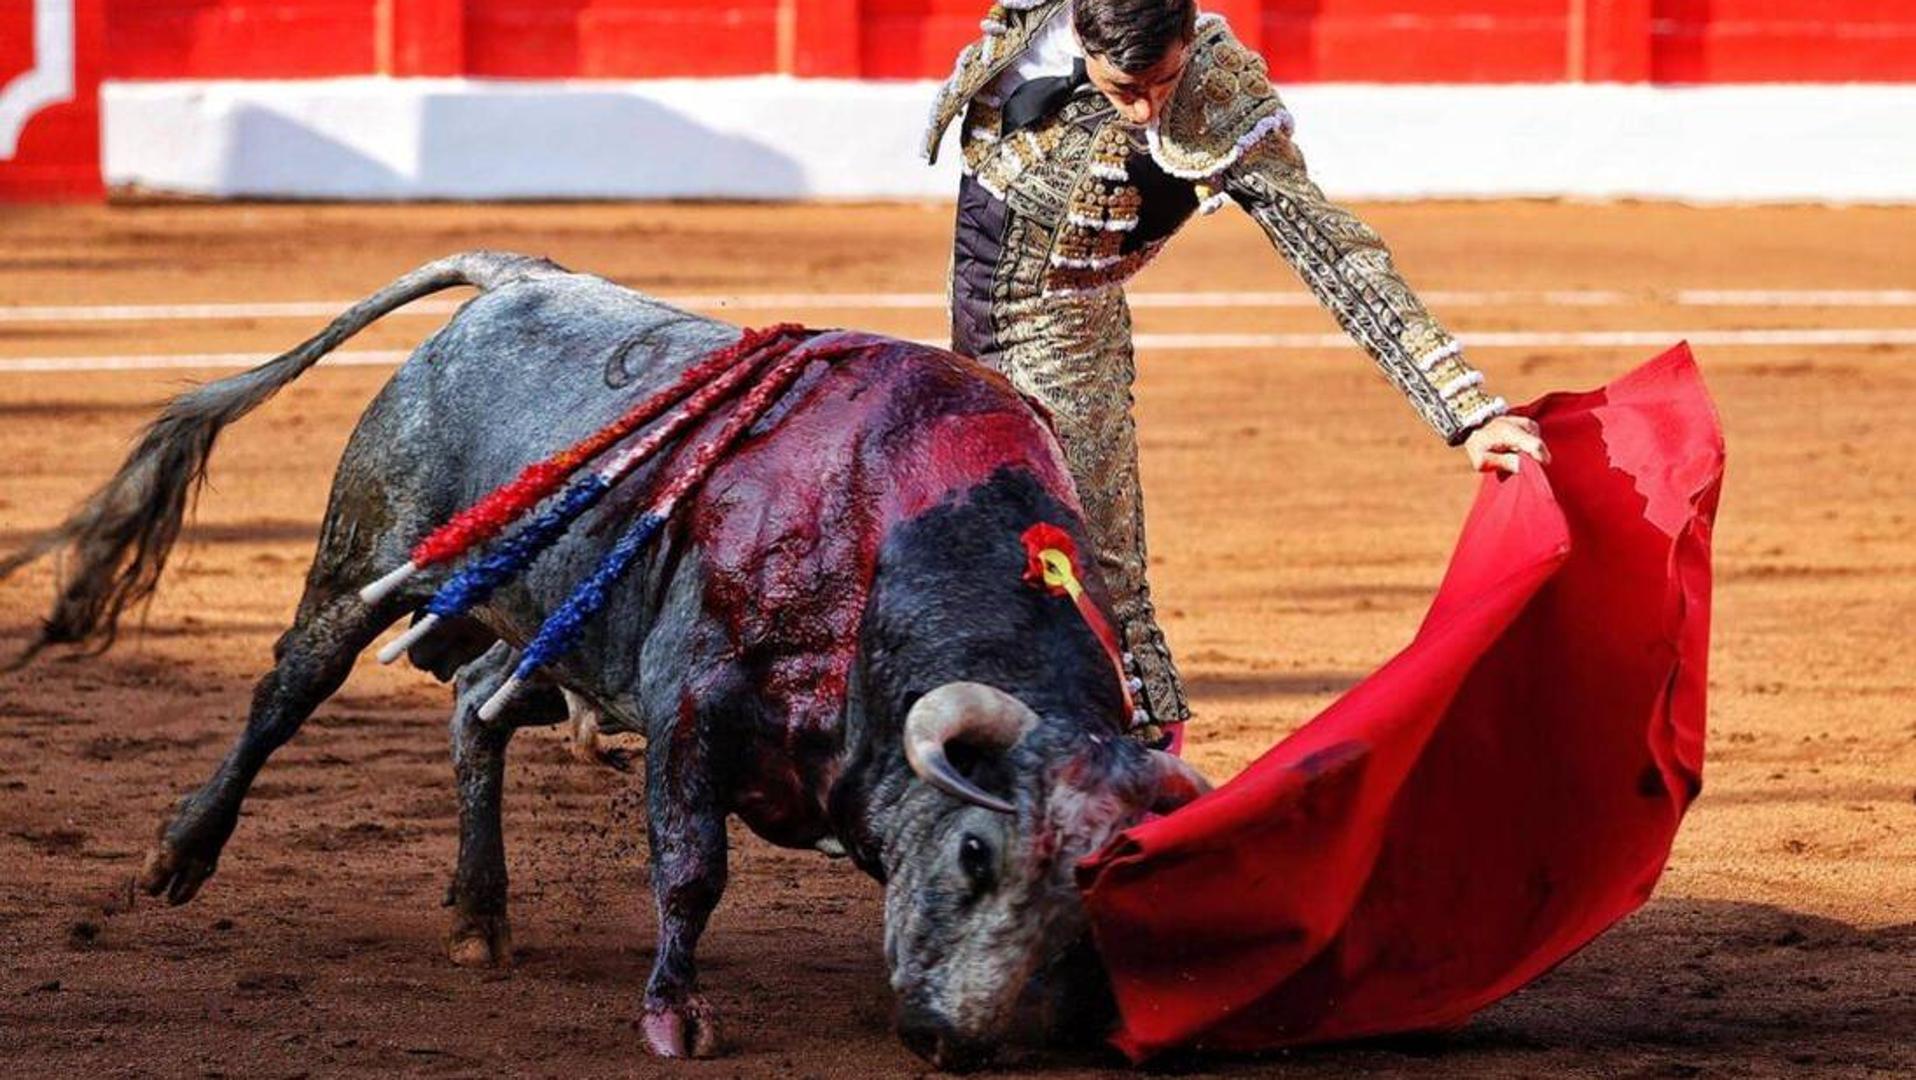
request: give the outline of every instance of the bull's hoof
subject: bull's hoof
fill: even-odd
[[[192,900],[216,870],[219,857],[236,821],[196,795],[182,800],[170,820],[161,823],[155,847],[149,851],[135,880],[137,887],[153,897],[164,894],[168,903],[176,906]]]
[[[509,965],[512,957],[511,936],[508,917],[504,915],[475,916],[461,914],[456,917],[446,939],[447,955],[453,964],[463,967],[503,967]]]
[[[196,896],[205,882],[216,870],[217,856],[210,857],[195,855],[175,846],[163,837],[159,845],[149,851],[137,879],[137,886],[149,896],[165,895],[170,906],[184,904]]]
[[[568,743],[571,755],[581,763],[609,768],[621,772],[629,773],[635,770],[640,756],[635,751],[613,746],[600,732],[592,713],[576,715]]]
[[[719,1046],[714,1010],[699,995],[695,995],[679,1005],[647,1004],[641,1020],[641,1027],[649,1049],[657,1056],[671,1058],[707,1058],[716,1056]]]
[[[624,773],[634,773],[641,756],[633,750],[611,746],[602,739],[596,739],[589,744],[572,743],[572,753],[575,758],[584,763],[607,768]]]
[[[965,1073],[980,1069],[991,1063],[996,1049],[989,1044],[950,1039],[929,1031],[900,1030],[900,1037],[907,1047],[938,1070],[953,1073]]]

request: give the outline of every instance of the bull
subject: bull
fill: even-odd
[[[1035,974],[1082,945],[1086,928],[1073,866],[1130,823],[1193,799],[1205,782],[1184,763],[1126,737],[1123,689],[1108,649],[1071,601],[1030,584],[1023,533],[1048,523],[1090,550],[1068,473],[1045,421],[999,376],[960,356],[895,340],[836,333],[850,357],[813,364],[709,476],[620,586],[574,650],[488,720],[479,708],[509,674],[529,637],[603,554],[631,500],[612,499],[582,519],[518,581],[409,649],[411,662],[454,684],[453,741],[460,833],[448,951],[460,963],[504,962],[510,949],[500,804],[505,752],[514,729],[587,716],[595,727],[642,734],[651,872],[660,930],[639,1026],[660,1056],[711,1055],[719,1043],[713,1013],[700,994],[694,948],[726,884],[728,813],[772,843],[844,854],[883,885],[884,947],[902,1040],[937,1066],[976,1065],[1005,1031]],[[426,573],[370,603],[357,592],[432,528],[535,461],[607,423],[637,396],[664,387],[693,361],[738,339],[740,330],[537,258],[473,251],[424,265],[348,310],[312,339],[263,365],[172,398],[111,479],[63,523],[0,564],[0,578],[51,551],[70,547],[52,612],[27,655],[50,643],[110,646],[121,613],[151,597],[218,435],[372,321],[415,299],[457,285],[480,291],[401,365],[360,419],[339,464],[302,597],[235,742],[204,784],[181,800],[139,872],[139,886],[176,904],[192,900],[214,872],[253,779],[384,630],[419,610],[444,574]],[[664,457],[620,487],[641,491],[673,465]],[[1109,618],[1095,566],[1084,568],[1084,588]]]

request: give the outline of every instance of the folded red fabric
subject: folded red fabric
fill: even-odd
[[[1455,1025],[1550,969],[1645,900],[1662,870],[1681,816],[1701,786],[1710,592],[1710,539],[1724,462],[1721,427],[1687,346],[1680,345],[1600,391],[1551,395],[1518,411],[1541,423],[1554,463],[1484,482],[1432,607],[1414,641],[1386,665],[1227,784],[1176,813],[1130,830],[1081,866],[1080,878],[1098,946],[1112,978],[1122,1018],[1114,1042],[1135,1060],[1176,1047],[1242,1052]]]

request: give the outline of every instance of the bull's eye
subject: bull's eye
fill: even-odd
[[[993,886],[994,870],[991,849],[984,840],[973,834],[966,834],[960,843],[959,858],[960,868],[976,893],[983,893]]]

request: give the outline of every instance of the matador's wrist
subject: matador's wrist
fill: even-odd
[[[1441,402],[1442,414],[1432,419],[1449,445],[1460,446],[1473,431],[1492,419],[1508,412],[1508,403],[1502,398],[1491,394],[1484,388],[1485,376],[1464,359],[1461,343],[1451,339],[1418,357],[1416,364],[1420,372],[1434,390]]]

